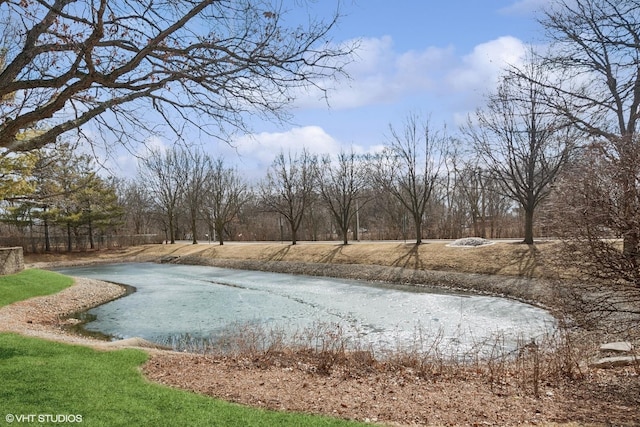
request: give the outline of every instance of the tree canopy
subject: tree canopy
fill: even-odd
[[[286,10],[282,3],[265,0],[187,0],[183,1],[123,0],[20,0],[0,3],[0,73],[0,147],[13,151],[30,151],[54,142],[58,136],[91,122],[93,132],[123,143],[145,140],[162,122],[180,139],[186,128],[192,126],[209,135],[221,138],[221,129],[245,128],[244,114],[250,112],[281,118],[298,89],[314,85],[341,72],[350,49],[342,45],[331,44],[328,35],[338,16],[338,11],[326,20],[305,19],[305,25],[298,25],[291,10]],[[26,129],[39,129],[26,138],[19,137]],[[303,8],[300,1],[294,7]]]

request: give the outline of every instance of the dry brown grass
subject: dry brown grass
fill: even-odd
[[[411,269],[506,275],[515,276],[552,278],[557,276],[557,270],[553,265],[553,260],[560,249],[560,242],[544,242],[531,246],[513,242],[498,242],[492,245],[477,247],[450,247],[447,242],[436,242],[419,245],[391,242],[361,242],[345,245],[328,242],[317,243],[305,242],[294,245],[279,243],[231,243],[223,245],[178,243],[173,245],[148,245],[120,250],[95,251],[83,254],[31,254],[26,257],[26,263],[49,262],[71,260],[78,263],[124,259],[144,261],[151,261],[166,257],[198,256],[204,258],[243,260],[375,265],[407,268]],[[562,275],[566,276],[567,272],[563,270]]]
[[[201,255],[217,258],[322,263],[379,265],[424,270],[436,270],[494,274],[521,274],[532,276],[544,273],[540,263],[540,249],[533,249],[525,245],[503,242],[488,246],[472,248],[450,247],[444,242],[430,243],[417,246],[413,244],[378,242],[344,245],[332,243],[287,245],[279,244],[251,244],[229,245],[207,249]]]

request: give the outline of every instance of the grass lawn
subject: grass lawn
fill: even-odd
[[[29,269],[12,275],[0,276],[0,307],[6,305],[33,297],[54,294],[72,285],[73,278],[57,273],[43,270]]]
[[[335,426],[361,425],[332,418],[261,410],[245,407],[189,392],[173,389],[149,382],[142,375],[139,368],[147,359],[147,353],[138,350],[98,351],[86,347],[63,344],[12,334],[0,334],[0,414],[9,426],[9,421],[34,425],[135,426]],[[71,285],[74,279],[57,273],[39,270],[26,270],[17,274],[0,277],[0,306],[32,297],[55,293]]]
[[[85,347],[57,343],[11,334],[0,334],[0,399],[1,413],[15,415],[28,414],[74,415],[83,417],[81,425],[94,426],[190,426],[328,426],[357,425],[345,421],[308,415],[259,410],[221,401],[204,396],[151,383],[143,378],[138,367],[148,358],[145,352],[138,350],[98,351]]]
[[[10,334],[0,334],[0,412],[17,416],[24,414],[82,416],[82,425],[93,426],[324,426],[360,425],[340,420],[301,414],[267,411],[240,406],[193,393],[173,389],[148,382],[139,371],[139,366],[148,358],[145,352],[137,350],[125,350],[102,352],[85,347],[56,343]]]

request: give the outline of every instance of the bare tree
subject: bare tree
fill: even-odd
[[[185,153],[179,149],[175,148],[164,152],[160,150],[151,151],[147,157],[143,159],[138,170],[140,182],[151,194],[157,207],[161,210],[166,221],[166,227],[165,232],[170,243],[174,245],[176,238],[176,221],[179,207],[179,203],[187,178],[185,169],[181,163],[185,156]]]
[[[162,122],[179,138],[183,137],[185,127],[192,126],[209,135],[220,138],[220,129],[244,127],[243,115],[255,113],[282,119],[287,107],[300,89],[318,86],[321,82],[341,74],[352,47],[330,43],[329,34],[338,17],[338,10],[326,20],[309,18],[300,22],[278,1],[189,0],[158,2],[151,0],[112,1],[102,0],[0,1],[0,40],[7,40],[0,59],[0,146],[11,151],[26,151],[39,148],[55,141],[57,136],[91,123],[95,133],[112,135],[112,139],[121,142],[143,140]],[[25,130],[37,127],[41,132],[26,135]],[[159,120],[149,120],[149,113],[154,110]]]
[[[592,144],[580,150],[580,155],[565,172],[556,186],[551,205],[552,223],[565,244],[564,256],[556,259],[561,267],[574,266],[584,275],[581,280],[565,285],[562,290],[570,297],[566,299],[573,317],[587,326],[593,322],[608,321],[608,330],[621,331],[636,329],[640,316],[640,273],[634,257],[625,256],[619,237],[621,226],[629,225],[627,221],[619,218],[628,218],[630,213],[625,211],[629,206],[622,202],[629,195],[622,193],[618,175],[612,174],[612,169],[619,170],[604,153],[600,144]],[[635,218],[640,217],[640,212],[635,212]]]
[[[181,151],[181,167],[184,169],[186,180],[184,184],[183,196],[189,215],[189,226],[191,231],[192,243],[197,245],[197,222],[202,210],[206,191],[206,186],[208,179],[207,175],[211,168],[211,158],[200,150]]]
[[[361,221],[362,227],[366,229],[371,238],[383,240],[388,239],[394,240],[401,239],[407,239],[409,231],[406,208],[390,193],[381,186],[375,185],[375,181],[372,181],[367,196],[371,202],[360,208],[362,212],[361,217]],[[368,174],[368,179],[372,179],[373,175]]]
[[[138,180],[121,180],[118,191],[119,195],[119,202],[124,208],[124,225],[133,233],[137,235],[149,233],[152,219],[152,199],[146,187]]]
[[[544,89],[548,95],[544,102],[557,114],[563,116],[584,133],[581,155],[559,184],[554,209],[555,226],[566,242],[565,261],[577,266],[587,277],[570,289],[577,291],[569,301],[580,302],[574,314],[611,314],[635,328],[640,317],[640,139],[638,132],[640,112],[640,1],[636,0],[555,0],[547,9],[541,22],[551,42],[551,48],[541,56],[551,78],[542,80],[534,78],[530,80]]]
[[[557,114],[544,103],[545,94],[539,85],[532,83],[533,79],[543,81],[544,73],[541,67],[531,60],[527,65],[525,79],[510,73],[505,75],[496,93],[489,96],[487,106],[477,111],[474,117],[470,119],[463,131],[471,140],[475,151],[482,161],[488,172],[499,181],[504,192],[521,206],[525,214],[524,237],[524,244],[534,244],[534,214],[537,207],[549,194],[551,186],[561,169],[568,161],[574,141],[571,130],[565,119]]]
[[[471,221],[474,236],[485,238],[487,237],[486,227],[487,211],[487,196],[486,181],[483,177],[481,169],[472,164],[465,164],[456,172],[460,182],[456,189],[461,196],[461,201],[467,208]]]
[[[341,151],[334,161],[328,155],[323,157],[318,177],[320,196],[329,210],[340,231],[344,245],[348,244],[348,231],[358,211],[368,201],[364,197],[364,191],[367,185],[367,180],[365,174],[365,166],[362,159],[357,156],[352,149],[349,153]]]
[[[374,171],[374,175],[377,183],[394,196],[405,208],[411,216],[414,224],[416,236],[416,244],[422,244],[422,238],[424,217],[443,165],[445,148],[448,138],[444,132],[434,131],[428,121],[421,123],[419,117],[415,114],[411,114],[407,117],[401,134],[391,125],[391,145],[379,159]]]
[[[249,199],[250,195],[249,189],[242,177],[236,169],[226,166],[222,158],[213,161],[213,163],[206,176],[205,184],[206,190],[204,204],[205,214],[211,229],[210,234],[214,229],[220,245],[224,244],[224,233],[227,225],[236,219],[241,209]]]
[[[473,235],[485,238],[494,238],[500,236],[500,223],[507,215],[513,204],[504,194],[499,183],[489,172],[478,165],[478,161],[475,159],[462,164],[456,172],[458,183],[456,191],[470,218]]]
[[[615,178],[613,182],[620,197],[616,202],[620,207],[614,211],[617,216],[608,220],[616,223],[616,231],[623,239],[623,254],[634,262],[636,271],[640,266],[640,195],[638,177],[640,173],[638,126],[640,115],[640,2],[636,0],[619,1],[607,0],[586,0],[564,1],[557,0],[547,10],[541,22],[554,45],[544,57],[545,65],[554,72],[555,79],[550,81],[533,80],[553,94],[546,101],[558,114],[562,114],[594,140],[609,164],[608,173]]]
[[[288,223],[291,234],[291,241],[294,246],[297,242],[297,233],[305,213],[311,206],[315,198],[314,187],[317,171],[317,158],[304,149],[300,155],[292,157],[291,153],[287,156],[282,152],[276,157],[267,174],[266,180],[261,184],[259,189],[261,202],[266,210],[280,214]]]

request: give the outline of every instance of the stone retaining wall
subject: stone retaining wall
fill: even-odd
[[[0,275],[4,275],[13,274],[22,271],[24,268],[23,247],[13,247],[11,248],[0,248]]]

